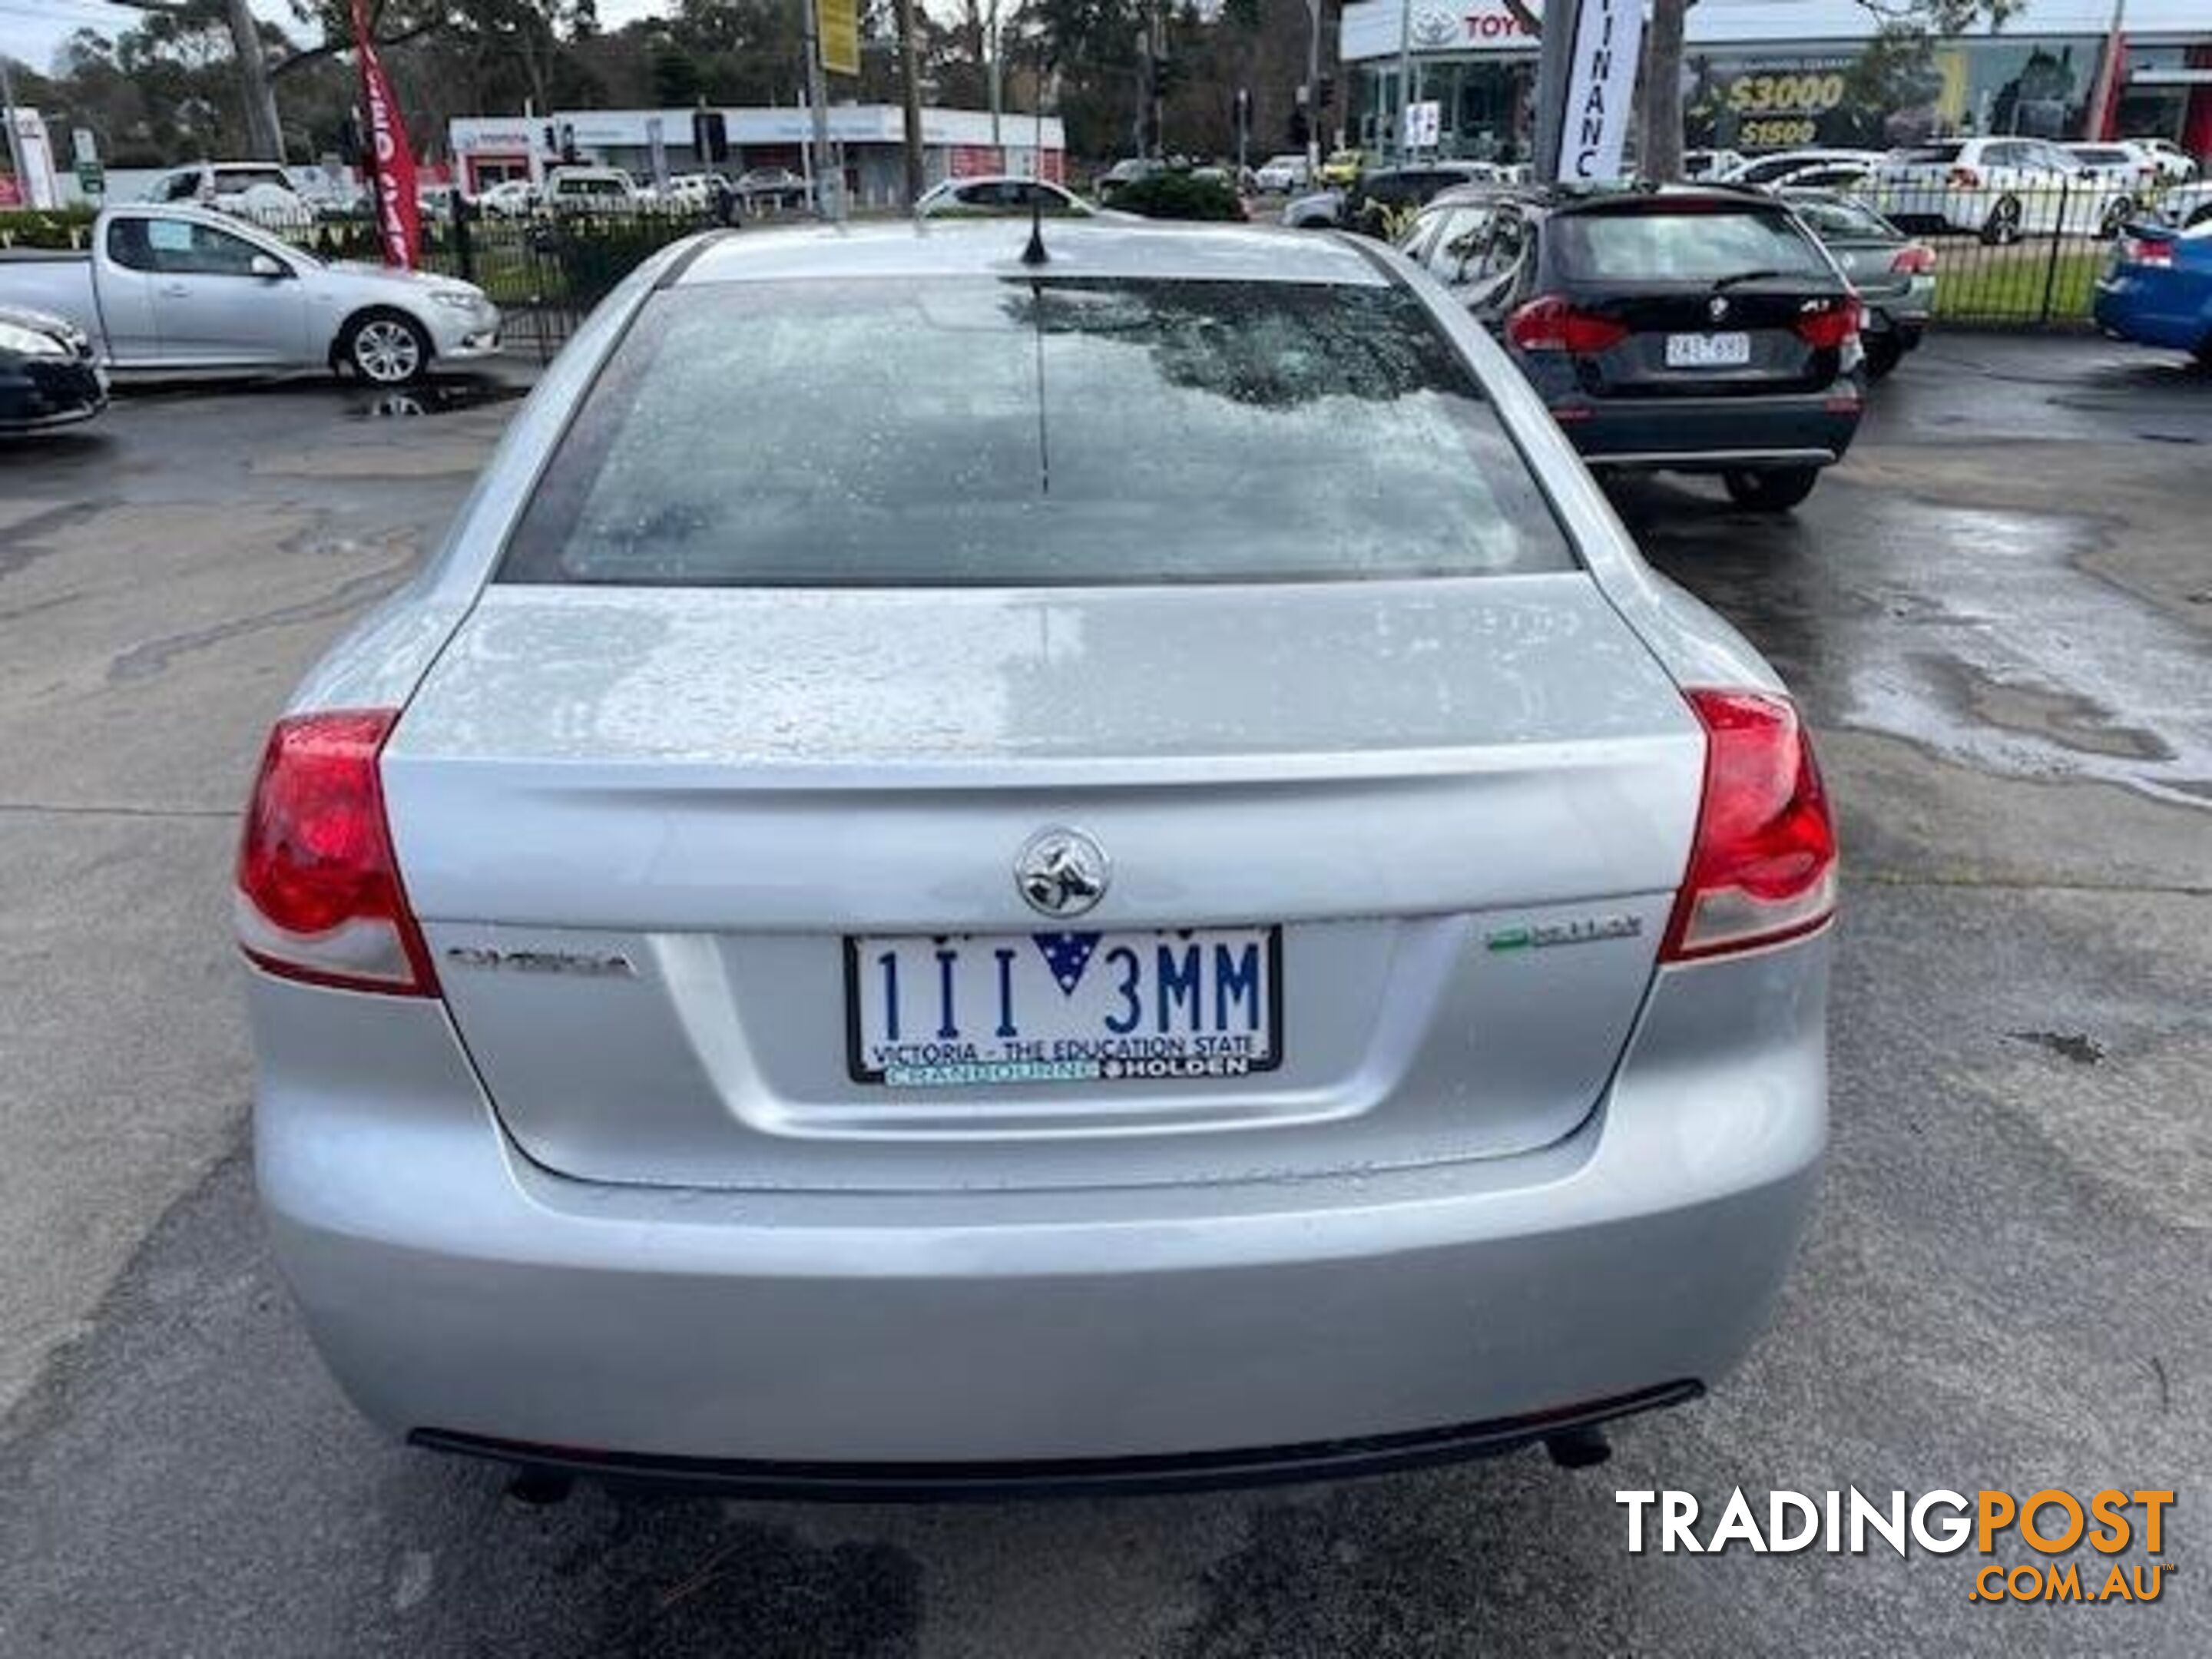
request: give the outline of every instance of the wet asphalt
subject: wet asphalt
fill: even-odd
[[[1616,499],[1656,563],[1733,619],[1793,682],[1816,724],[1850,861],[1834,1007],[1834,1146],[1820,1212],[1774,1328],[1741,1373],[1705,1402],[1623,1428],[1609,1465],[1571,1474],[1531,1452],[1431,1474],[1245,1494],[902,1510],[660,1499],[586,1490],[550,1509],[519,1502],[495,1472],[384,1445],[354,1418],[315,1364],[261,1248],[245,1161],[246,1065],[224,924],[231,820],[264,725],[322,644],[432,545],[507,415],[496,382],[419,410],[317,384],[130,400],[98,428],[0,455],[0,1655],[1408,1655],[1582,1652],[2203,1652],[2212,1649],[2212,378],[2175,358],[2091,341],[1938,336],[1881,389],[1860,445],[1794,516],[1762,520],[1694,482],[1624,484]],[[2149,1606],[2028,1607],[1970,1603],[1969,1557],[1628,1555],[1615,1489],[1820,1490],[2177,1487],[2162,1559],[2179,1571]]]

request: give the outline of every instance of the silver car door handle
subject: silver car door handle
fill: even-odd
[[[188,286],[181,283],[174,283],[161,285],[157,291],[162,297],[177,298],[188,297],[190,291]]]

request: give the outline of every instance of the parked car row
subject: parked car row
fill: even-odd
[[[2166,140],[2136,140],[2063,144],[2031,137],[2002,135],[1927,142],[1888,151],[1806,148],[1747,159],[1730,150],[1691,151],[1685,158],[1685,176],[1782,189],[1814,188],[1854,191],[1896,223],[1924,234],[1972,234],[1991,244],[2008,243],[2031,234],[2061,234],[2112,237],[2132,217],[2182,197],[2193,207],[2198,163]]]
[[[1405,216],[1446,190],[1469,185],[1504,185],[1511,182],[1506,169],[1477,161],[1443,161],[1363,171],[1349,182],[1294,198],[1281,209],[1281,223],[1297,229],[1346,228],[1383,238],[1395,235]]]

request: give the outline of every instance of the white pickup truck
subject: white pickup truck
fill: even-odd
[[[58,314],[90,334],[106,366],[118,377],[194,377],[344,366],[375,383],[397,386],[441,365],[488,356],[498,350],[501,315],[481,289],[456,279],[365,264],[325,262],[231,216],[196,208],[149,204],[112,207],[96,220],[90,251],[0,252],[0,302]]]

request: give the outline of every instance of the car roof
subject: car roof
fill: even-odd
[[[1538,193],[1533,187],[1501,179],[1471,179],[1466,183],[1448,187],[1436,195],[1425,206],[1424,212],[1437,208],[1492,204],[1508,198],[1528,198]]]
[[[1778,198],[1765,187],[1725,181],[1702,180],[1658,185],[1650,184],[1559,191],[1549,204],[1555,211],[1594,212],[1623,210],[1652,203],[1773,207]]]
[[[932,189],[963,187],[970,185],[1006,183],[1039,184],[1053,189],[1065,189],[1051,180],[1003,173],[995,173],[945,179]]]
[[[1049,263],[1039,268],[1021,263],[1031,226],[1016,217],[889,222],[854,225],[821,225],[713,235],[665,280],[673,286],[811,278],[952,276],[1073,276],[1191,280],[1268,281],[1385,287],[1390,279],[1347,238],[1267,227],[1053,219],[1042,233]]]

